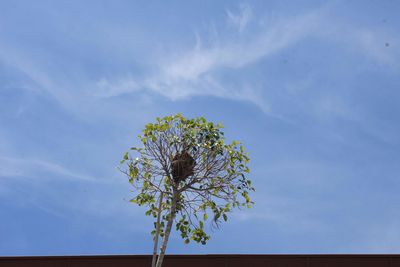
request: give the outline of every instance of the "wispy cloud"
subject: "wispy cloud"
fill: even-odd
[[[222,82],[215,73],[222,70],[239,70],[296,43],[314,30],[321,16],[321,12],[319,11],[289,19],[283,19],[271,25],[267,25],[256,34],[244,37],[238,36],[234,40],[220,35],[219,39],[208,46],[203,46],[200,39],[193,48],[178,55],[161,59],[157,63],[157,71],[144,78],[124,77],[118,80],[100,79],[97,84],[98,89],[96,96],[108,97],[141,90],[148,90],[156,92],[172,100],[178,100],[199,95],[207,95],[224,98],[252,102],[265,112],[269,113],[269,107],[267,101],[261,97],[259,90],[251,84],[242,84],[232,87],[223,86]],[[239,29],[243,30],[251,14],[249,7],[246,6],[242,8],[242,13],[236,17],[229,13],[239,24]]]
[[[41,92],[51,95],[65,108],[81,112],[93,102],[92,97],[106,98],[126,94],[150,91],[164,96],[173,101],[185,99],[197,96],[211,96],[239,101],[247,101],[259,107],[263,112],[272,116],[284,118],[279,113],[271,108],[272,99],[264,95],[266,91],[280,90],[253,81],[241,73],[246,69],[261,61],[266,62],[271,57],[287,50],[308,37],[319,38],[341,44],[345,47],[353,47],[357,52],[372,58],[383,64],[397,64],[395,51],[393,47],[397,39],[384,34],[377,30],[357,28],[350,24],[339,24],[332,14],[328,12],[329,6],[315,9],[307,13],[290,17],[255,17],[250,6],[242,3],[236,11],[226,9],[227,24],[225,28],[215,29],[213,41],[203,44],[203,40],[208,40],[207,36],[197,34],[197,41],[193,46],[175,54],[166,53],[157,58],[151,57],[152,62],[146,62],[151,68],[140,75],[134,74],[121,74],[104,76],[96,81],[82,79],[77,81],[71,82],[62,75],[48,75],[52,72],[32,59],[27,58],[14,47],[0,43],[0,60],[18,69],[34,83],[33,88],[39,88]],[[230,82],[224,77],[225,72],[229,74]]]
[[[375,27],[355,26],[350,22],[337,21],[334,17],[329,16],[321,20],[320,29],[316,32],[316,36],[324,40],[330,41],[334,44],[338,45],[343,49],[351,50],[355,56],[361,56],[380,64],[385,65],[398,70],[399,66],[398,61],[400,54],[395,48],[399,43],[399,35],[385,28],[377,26]]]
[[[39,95],[50,97],[61,107],[71,112],[75,112],[79,107],[80,98],[75,93],[73,88],[69,90],[66,89],[67,85],[66,81],[55,78],[55,74],[57,70],[48,68],[45,61],[38,60],[31,56],[28,56],[20,49],[4,42],[0,42],[0,63],[4,64],[8,69],[12,69],[17,76],[17,77],[13,82],[13,86],[27,90]],[[20,106],[15,108],[17,109],[16,113],[19,114],[24,110],[25,106]]]
[[[7,198],[11,196],[15,199],[16,203],[24,203],[21,205],[31,205],[57,217],[67,218],[69,214],[76,214],[78,219],[82,214],[90,215],[91,219],[98,217],[111,218],[118,214],[128,214],[124,216],[132,219],[139,214],[143,214],[140,209],[132,210],[128,201],[129,197],[128,191],[129,185],[124,179],[116,179],[112,177],[105,179],[74,171],[59,164],[40,159],[26,158],[23,159],[19,158],[0,156],[0,197],[4,196]],[[77,219],[76,219],[77,224],[88,224]],[[126,205],[120,205],[124,203],[124,196]],[[114,221],[120,223],[119,219]]]
[[[269,222],[291,231],[323,231],[329,228],[329,223],[323,220],[321,214],[328,209],[333,209],[338,204],[327,200],[332,195],[345,178],[334,174],[338,171],[339,167],[333,167],[324,162],[310,159],[306,160],[280,160],[268,161],[263,167],[257,169],[257,173],[252,175],[259,177],[265,177],[268,187],[262,193],[256,192],[254,200],[257,204],[250,210],[236,213],[233,216],[239,220],[250,221],[254,220],[266,223]],[[296,218],[296,224],[293,224],[293,218]],[[318,202],[318,206],[310,204]],[[326,196],[326,198],[321,198],[321,195]],[[266,205],[257,203],[269,203]]]
[[[281,53],[304,39],[311,37],[342,45],[342,49],[347,47],[354,48],[360,56],[366,56],[384,64],[392,64],[394,52],[387,47],[382,47],[382,33],[369,29],[358,28],[350,24],[339,23],[331,13],[327,12],[329,7],[320,8],[304,14],[288,18],[284,17],[257,24],[256,30],[246,32],[246,26],[253,17],[251,9],[248,5],[240,5],[240,11],[236,14],[228,9],[227,14],[229,24],[234,24],[236,33],[225,35],[217,33],[216,41],[208,45],[203,45],[199,36],[193,48],[173,56],[165,56],[154,63],[157,67],[155,71],[149,73],[144,77],[122,77],[116,80],[103,78],[97,82],[98,96],[107,97],[143,90],[149,90],[160,94],[174,101],[201,95],[206,95],[241,101],[247,101],[254,104],[267,114],[282,117],[272,110],[270,104],[271,99],[262,94],[266,91],[278,89],[262,87],[246,78],[240,79],[244,77],[241,71],[261,61],[266,62],[271,56]],[[233,74],[234,80],[230,83],[220,77],[220,72]],[[393,37],[391,42],[395,42]]]
[[[239,7],[239,12],[237,13],[228,9],[227,12],[226,10],[228,20],[228,24],[232,24],[239,32],[242,32],[250,21],[252,17],[252,11],[251,7],[247,4],[242,3]]]
[[[87,181],[98,181],[100,180],[91,176],[72,171],[58,164],[43,160],[37,159],[25,159],[0,156],[0,177],[6,178],[19,177],[35,177],[39,173],[44,173],[42,172],[50,173],[56,176],[51,176],[54,177],[68,179]],[[46,175],[45,177],[50,178]]]
[[[242,237],[254,245],[248,249],[262,249],[261,240],[266,243],[276,231],[279,242],[271,251],[283,250],[292,244],[296,235],[298,242],[316,250],[320,249],[316,244],[341,248],[366,241],[378,251],[395,250],[397,238],[395,213],[396,193],[398,128],[396,121],[399,110],[396,102],[399,64],[399,33],[391,31],[399,24],[388,17],[388,24],[376,24],[376,10],[345,5],[339,1],[329,5],[299,4],[290,6],[258,4],[253,5],[216,2],[211,6],[202,4],[193,14],[181,4],[164,6],[179,11],[175,17],[165,16],[168,12],[155,13],[153,6],[131,4],[102,6],[79,3],[24,5],[17,9],[12,4],[0,19],[0,83],[0,123],[5,126],[0,128],[0,194],[9,226],[13,224],[13,214],[26,219],[24,227],[8,233],[8,240],[15,240],[15,234],[29,236],[37,230],[29,219],[42,220],[43,210],[51,216],[63,217],[59,221],[88,234],[88,230],[123,236],[132,231],[147,233],[152,219],[143,217],[143,209],[132,206],[126,201],[131,195],[129,184],[114,168],[122,150],[131,145],[143,124],[157,115],[183,108],[187,116],[193,116],[209,105],[234,133],[244,140],[252,156],[252,175],[256,188],[254,209],[232,214],[234,231],[248,224],[251,233],[269,224],[259,240],[251,240],[251,234]],[[232,103],[210,101],[207,96],[247,103],[231,114]],[[294,123],[288,124],[268,119],[251,107],[250,103],[268,115]],[[143,10],[142,16],[132,16],[130,10]],[[385,217],[381,221],[370,217],[380,213]],[[359,225],[365,225],[357,234],[353,231]],[[201,95],[201,108],[194,100]],[[30,248],[36,247],[38,241],[33,239]],[[334,239],[343,233],[348,239]],[[157,18],[148,23],[148,16]]]

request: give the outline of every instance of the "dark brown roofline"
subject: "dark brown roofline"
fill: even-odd
[[[400,254],[209,254],[201,255],[197,254],[191,255],[173,255],[166,255],[163,267],[190,267],[207,266],[212,267],[216,266],[229,267],[256,267],[260,266],[277,267],[315,267],[319,266],[328,267],[344,267],[348,266],[355,267],[400,267]],[[100,267],[147,267],[151,266],[151,255],[83,255],[79,256],[0,256],[0,267],[15,267],[19,266],[34,267]]]

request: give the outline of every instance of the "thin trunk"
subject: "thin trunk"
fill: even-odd
[[[168,220],[166,229],[164,235],[164,236],[160,250],[160,254],[158,258],[156,267],[161,267],[165,253],[169,237],[175,216],[176,208],[177,197],[178,193],[174,190],[174,195],[172,200],[170,212]]]
[[[152,267],[155,267],[157,258],[158,243],[158,239],[160,234],[160,221],[162,204],[163,196],[163,192],[161,192],[160,197],[158,210],[156,228],[156,232],[154,240],[154,245],[152,263]]]

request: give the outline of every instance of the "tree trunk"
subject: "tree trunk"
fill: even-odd
[[[178,194],[174,188],[174,190],[173,197],[169,216],[166,229],[164,235],[164,236],[160,250],[160,254],[158,258],[156,267],[161,267],[165,253],[169,237],[175,216],[177,200],[178,198]]]
[[[160,222],[161,212],[163,197],[163,192],[161,192],[160,197],[158,210],[156,226],[156,232],[154,240],[154,245],[152,263],[152,267],[155,267],[157,258],[158,242],[158,240],[160,232]]]

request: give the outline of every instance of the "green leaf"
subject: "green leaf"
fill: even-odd
[[[195,164],[202,167],[215,160],[222,160],[220,171],[213,172],[213,177],[206,173],[196,173],[185,182],[193,181],[195,177],[206,176],[193,185],[207,195],[218,197],[229,193],[228,202],[215,202],[207,200],[199,203],[198,207],[192,211],[191,217],[198,220],[197,225],[192,225],[188,218],[184,218],[183,214],[190,200],[190,195],[181,194],[177,204],[177,215],[182,216],[176,225],[178,231],[186,244],[193,240],[199,243],[205,244],[209,237],[203,230],[209,216],[219,223],[228,219],[227,214],[233,209],[253,205],[247,192],[254,191],[252,184],[245,176],[250,171],[248,167],[249,156],[244,147],[237,140],[227,145],[221,123],[215,124],[201,117],[191,119],[179,114],[170,116],[159,117],[151,123],[146,124],[140,136],[141,148],[132,147],[130,151],[135,150],[136,155],[125,153],[121,162],[128,165],[127,175],[131,183],[139,188],[139,194],[130,201],[146,208],[146,215],[157,215],[157,200],[161,189],[165,192],[161,210],[166,211],[162,215],[162,224],[168,220],[168,211],[172,205],[172,197],[175,185],[172,181],[171,173],[167,170],[173,159],[185,147],[195,159]],[[184,188],[184,181],[177,188]],[[227,190],[214,189],[215,187],[226,188]],[[207,187],[214,188],[207,191]],[[207,214],[209,208],[212,213]],[[137,155],[139,160],[134,160]],[[125,173],[127,170],[120,169]],[[162,230],[160,235],[165,234]]]
[[[139,171],[137,167],[135,166],[136,167],[132,167],[132,165],[128,166],[130,167],[130,177],[132,178],[136,178],[138,174],[138,170]]]

